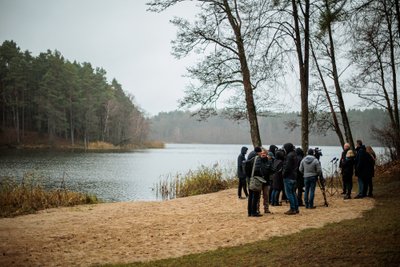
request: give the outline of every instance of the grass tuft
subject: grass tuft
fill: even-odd
[[[33,213],[40,210],[56,207],[67,206],[72,206],[82,204],[91,204],[98,203],[99,201],[96,196],[78,192],[72,192],[65,188],[64,183],[61,184],[61,188],[53,189],[47,189],[43,187],[40,178],[35,178],[33,174],[26,174],[20,183],[14,179],[9,177],[0,177],[0,217],[14,217],[20,215]]]
[[[202,166],[194,171],[190,170],[184,174],[177,174],[174,176],[169,175],[158,183],[155,187],[157,193],[157,197],[161,197],[163,199],[171,199],[216,192],[237,186],[237,178],[233,176],[225,177],[224,175],[225,171],[217,163],[212,167]]]

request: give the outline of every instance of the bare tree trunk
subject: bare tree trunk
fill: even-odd
[[[397,131],[400,131],[399,110],[398,98],[397,89],[396,66],[395,55],[395,49],[394,44],[395,44],[392,26],[392,20],[391,20],[389,11],[385,1],[384,0],[385,13],[386,21],[388,26],[389,40],[391,68],[392,72],[393,94],[393,103],[395,122],[395,126]],[[396,1],[396,4],[398,4],[398,1]]]
[[[14,115],[14,119],[16,134],[16,138],[17,144],[20,144],[20,128],[19,111],[19,106],[18,93],[15,87],[14,86],[15,98],[15,102]]]
[[[241,70],[243,79],[243,83],[245,94],[246,104],[248,116],[250,127],[250,132],[253,146],[261,146],[262,144],[259,132],[259,128],[257,116],[256,108],[254,103],[253,90],[251,83],[250,72],[248,66],[245,50],[240,27],[240,21],[235,20],[227,0],[224,0],[224,6],[231,26],[234,31],[238,50],[238,54],[241,66]]]
[[[393,31],[392,20],[392,12],[387,6],[384,0],[385,15],[389,36],[390,58],[392,75],[393,97],[394,121],[393,125],[393,129],[395,133],[396,143],[395,141],[395,146],[398,156],[400,152],[400,127],[399,106],[397,90],[397,82],[395,52],[395,43]],[[398,1],[395,1],[396,5],[397,17],[398,23],[400,23],[399,16],[400,16],[399,11],[399,5]],[[400,27],[398,24],[399,30],[400,35]]]
[[[108,124],[110,109],[110,100],[108,100],[106,104],[106,113],[104,125],[102,140],[104,143],[105,139],[108,129]]]
[[[332,73],[335,87],[336,93],[338,99],[339,107],[342,119],[344,129],[346,138],[346,140],[350,145],[352,149],[355,149],[354,141],[352,136],[350,124],[348,119],[347,112],[345,106],[339,81],[339,77],[337,69],[335,55],[335,51],[332,32],[331,26],[329,23],[328,28],[328,30],[330,46],[330,56],[332,67]]]
[[[298,59],[300,77],[301,95],[301,122],[302,120],[301,129],[302,149],[307,152],[309,145],[309,117],[308,96],[309,74],[309,14],[310,4],[309,0],[305,0],[305,10],[304,17],[305,15],[304,28],[304,59],[303,56],[300,29],[298,9],[296,0],[292,0],[293,16],[294,20],[295,38],[295,42]]]
[[[395,8],[396,12],[397,26],[398,34],[397,32],[399,39],[400,37],[400,7],[399,0],[395,0]]]
[[[311,45],[311,49],[312,53],[321,82],[327,99],[332,117],[333,122],[335,131],[337,135],[341,145],[343,147],[345,142],[344,140],[342,131],[341,131],[337,116],[328,90],[321,70],[317,59],[314,50]]]
[[[21,141],[24,142],[25,130],[25,90],[22,90],[22,126]]]

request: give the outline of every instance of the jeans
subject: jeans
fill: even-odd
[[[310,208],[314,207],[314,197],[317,179],[319,177],[315,176],[311,176],[313,177],[306,177],[304,178],[305,184],[305,190],[304,199],[306,207],[306,208]]]
[[[290,204],[290,209],[294,211],[298,211],[299,206],[296,194],[297,181],[296,180],[288,179],[284,179],[284,187],[287,198],[289,200]]]
[[[279,205],[279,201],[280,191],[282,190],[273,189],[271,196],[271,200],[272,198],[271,203],[273,205]]]
[[[364,178],[363,178],[359,176],[358,179],[358,194],[359,196],[363,196],[364,188]]]

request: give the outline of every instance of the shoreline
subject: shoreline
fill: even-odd
[[[32,265],[49,266],[68,266],[75,265],[86,266],[110,263],[126,263],[162,259],[213,250],[222,247],[231,247],[279,236],[295,233],[308,228],[319,228],[329,223],[361,217],[363,212],[374,207],[375,202],[372,198],[346,201],[336,195],[328,199],[329,207],[323,207],[322,195],[317,188],[316,195],[316,204],[318,208],[314,210],[300,209],[300,215],[289,216],[282,214],[290,207],[285,202],[282,206],[270,207],[273,214],[265,215],[259,218],[247,217],[247,201],[237,199],[237,189],[229,189],[219,192],[158,202],[152,201],[120,202],[51,209],[34,214],[11,218],[0,219],[0,265],[9,265],[28,266]]]

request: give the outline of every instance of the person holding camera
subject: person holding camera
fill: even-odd
[[[307,153],[307,156],[300,162],[299,170],[304,176],[305,189],[304,198],[305,205],[307,209],[313,209],[317,207],[314,205],[314,201],[315,189],[318,177],[321,175],[322,171],[321,165],[318,159],[314,155],[314,150],[310,148]]]

